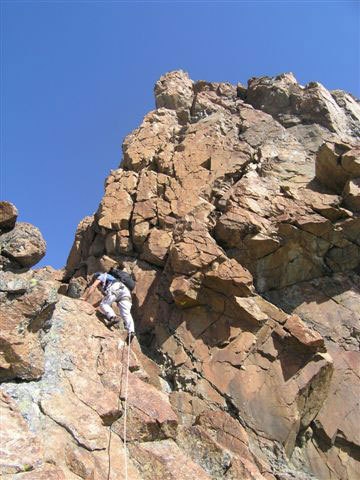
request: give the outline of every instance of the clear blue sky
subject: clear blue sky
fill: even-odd
[[[40,228],[48,245],[48,253],[40,265],[49,264],[57,268],[64,266],[79,220],[96,210],[103,193],[103,183],[110,170],[118,167],[121,159],[121,146],[124,136],[139,125],[145,113],[154,108],[153,85],[162,74],[170,70],[182,68],[195,80],[246,82],[251,76],[272,75],[291,70],[302,84],[316,79],[332,90],[340,88],[359,96],[359,1],[331,1],[172,2],[50,1],[46,2],[10,0],[1,2],[2,49],[1,134],[1,197],[15,203],[20,211],[20,220],[32,223]]]

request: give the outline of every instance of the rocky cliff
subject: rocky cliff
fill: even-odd
[[[2,203],[0,244],[2,317],[0,371],[4,433],[0,468],[5,479],[125,479],[125,459],[128,463],[129,480],[175,479],[280,480],[292,479],[354,480],[360,476],[359,400],[360,234],[360,105],[354,97],[339,90],[330,92],[317,82],[301,87],[292,74],[249,79],[248,86],[192,81],[185,72],[177,71],[164,75],[155,85],[156,110],[146,115],[141,125],[124,140],[122,164],[106,178],[105,193],[96,214],[80,222],[65,270],[29,270],[46,251],[40,232],[29,224],[16,223],[16,208],[6,202]],[[100,293],[89,304],[79,299],[93,273],[120,264],[137,279],[132,303],[138,338],[133,342],[130,354],[127,428],[128,454],[124,456],[124,382],[128,352],[122,330],[108,330],[96,308]]]

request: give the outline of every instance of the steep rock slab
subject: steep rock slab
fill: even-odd
[[[55,464],[65,472],[65,479],[74,480],[77,474],[87,472],[100,480],[107,478],[109,463],[109,443],[111,461],[110,478],[117,480],[124,480],[123,461],[117,458],[122,450],[120,439],[113,430],[111,441],[109,428],[123,413],[122,396],[125,356],[124,342],[119,334],[110,332],[95,315],[95,310],[87,303],[60,296],[60,299],[52,316],[49,329],[43,333],[42,342],[44,349],[44,372],[40,381],[21,384],[4,383],[1,387],[14,398],[16,407],[21,411],[44,446],[44,451],[40,457],[42,462],[48,461]],[[153,387],[134,377],[130,385],[137,384],[136,392],[129,389],[134,395],[134,404],[139,390],[153,417],[153,422],[166,423],[164,406],[168,404],[168,412],[172,415],[171,420],[176,425],[176,417],[165,398],[162,398],[162,404],[154,411],[154,398],[163,395]],[[147,376],[133,353],[130,358],[130,368],[141,376]],[[141,478],[129,460],[129,478],[136,480]]]
[[[190,307],[184,304],[185,310],[180,314],[173,309],[167,325],[157,329],[158,345],[177,367],[176,380],[187,391],[198,395],[208,402],[214,401],[211,389],[203,390],[199,379],[206,379],[209,385],[232,404],[246,424],[266,437],[282,443],[290,454],[293,449],[298,432],[312,421],[320,408],[321,402],[326,396],[332,371],[331,359],[315,352],[324,349],[324,342],[321,336],[307,327],[298,317],[287,317],[256,296],[231,298],[231,289],[228,293],[230,299],[224,302],[224,294],[211,290],[212,300],[206,303],[207,307]],[[217,312],[217,304],[222,300],[222,305]],[[309,393],[317,390],[316,396]],[[224,305],[228,314],[224,315]]]
[[[337,275],[303,283],[267,295],[272,301],[282,306],[285,310],[295,312],[322,334],[326,340],[328,350],[334,361],[334,371],[330,385],[329,392],[305,437],[305,445],[302,452],[296,449],[294,457],[299,461],[307,463],[316,476],[321,479],[334,478],[355,478],[359,469],[358,461],[359,441],[358,431],[360,383],[359,379],[360,363],[358,334],[360,314],[360,294],[357,275],[336,274]]]

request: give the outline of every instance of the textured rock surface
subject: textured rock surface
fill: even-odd
[[[57,291],[59,284],[43,276],[41,271],[36,273],[30,271],[23,274],[15,274],[11,272],[0,272],[0,293],[2,301],[0,307],[0,346],[1,350],[0,365],[0,380],[7,380],[12,379],[33,380],[40,378],[44,372],[44,359],[41,339],[43,331],[50,327],[49,321],[57,299]]]
[[[359,447],[359,434],[360,410],[359,406],[360,392],[359,372],[360,368],[359,341],[360,296],[359,277],[355,274],[348,275],[337,274],[331,278],[327,277],[303,283],[275,292],[269,293],[268,298],[286,310],[295,312],[320,332],[326,340],[327,349],[334,361],[334,373],[331,380],[329,393],[322,405],[318,415],[310,430],[305,434],[303,447],[309,463],[317,472],[320,478],[356,478],[359,471],[357,452]]]
[[[129,479],[190,479],[315,480],[352,480],[360,476],[359,465],[359,308],[360,222],[358,202],[360,112],[357,100],[342,91],[329,92],[317,82],[302,87],[291,74],[249,80],[248,87],[191,80],[184,71],[166,73],[155,85],[156,109],[146,115],[141,125],[124,139],[122,164],[107,177],[104,196],[95,215],[84,219],[79,225],[63,279],[50,272],[5,273],[0,290],[5,303],[5,332],[1,387],[17,416],[12,428],[19,429],[21,414],[40,445],[33,452],[29,435],[17,433],[33,471],[19,474],[41,479],[52,468],[47,478],[124,479],[124,404],[127,349],[122,331],[108,331],[96,309],[101,294],[95,291],[90,304],[78,300],[94,272],[119,264],[131,271],[136,281],[132,305],[138,337],[131,346],[127,427]],[[49,303],[49,285],[58,286],[70,296],[59,295]],[[14,445],[8,444],[6,458],[13,458],[22,469]],[[49,304],[46,319],[37,307]],[[27,326],[36,323],[35,333]]]
[[[5,201],[0,201],[0,228],[3,232],[4,231],[12,229],[15,225],[18,214],[18,211],[16,207],[12,203]]]
[[[42,259],[46,251],[46,244],[39,230],[34,226],[28,223],[18,222],[13,229],[0,235],[0,243],[1,265],[6,268],[15,268],[19,269],[32,267]]]

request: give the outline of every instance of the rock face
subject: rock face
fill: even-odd
[[[93,273],[119,264],[131,271],[136,281],[132,307],[139,339],[132,342],[127,393],[127,459],[130,479],[287,479],[352,480],[359,476],[359,317],[360,218],[359,213],[359,103],[344,91],[329,92],[317,82],[301,87],[291,74],[249,80],[248,88],[225,83],[193,82],[184,71],[166,73],[155,86],[156,110],[147,114],[142,124],[124,140],[122,165],[107,177],[104,196],[95,215],[84,219],[79,225],[63,279],[53,272],[3,272],[2,293],[5,303],[5,328],[2,376],[6,419],[19,441],[27,467],[16,455],[15,446],[8,441],[1,471],[7,475],[75,479],[125,479],[124,435],[127,351],[123,332],[107,330],[95,308],[79,299]],[[62,294],[52,296],[51,289],[61,286]],[[95,294],[90,303],[96,306],[101,295]]]
[[[16,274],[9,272],[0,272],[0,293],[2,302],[0,308],[0,344],[1,348],[0,375],[1,380],[17,379],[22,380],[33,380],[41,378],[44,371],[44,362],[43,349],[41,343],[42,332],[50,327],[48,323],[57,300],[58,283],[44,276],[43,272],[29,272],[22,274]]]

